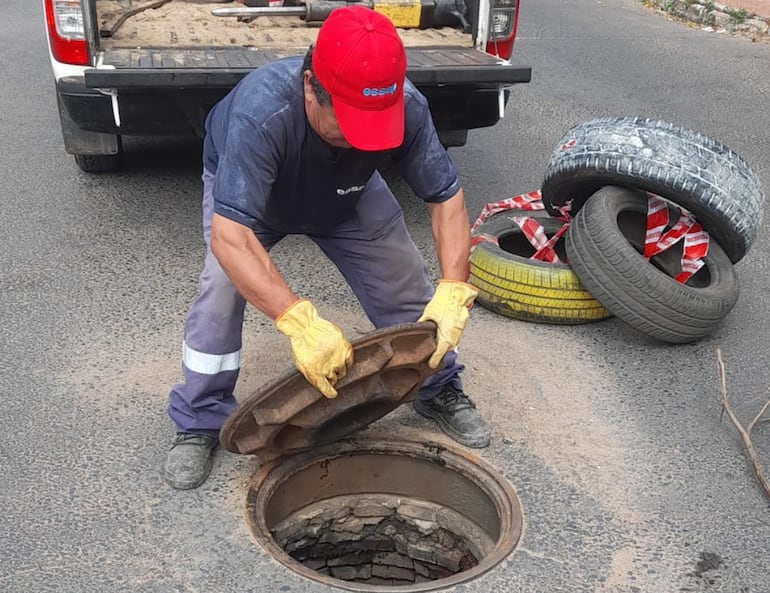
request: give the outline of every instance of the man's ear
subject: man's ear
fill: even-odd
[[[305,70],[303,73],[303,86],[305,98],[315,98],[315,95],[312,86],[311,82],[312,78],[312,72],[309,70]]]

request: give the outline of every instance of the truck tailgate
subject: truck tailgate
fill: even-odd
[[[265,49],[245,48],[183,49],[116,49],[105,50],[100,56],[100,67],[85,70],[85,82],[89,88],[139,89],[143,88],[230,87],[250,71],[278,58],[304,54],[307,48]],[[495,84],[505,85],[527,82],[531,79],[531,68],[510,64],[474,48],[452,47],[419,47],[407,48],[408,66],[407,75],[414,84],[473,86]]]

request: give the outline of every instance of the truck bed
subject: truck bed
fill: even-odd
[[[145,10],[130,17],[109,36],[99,38],[99,66],[85,72],[87,87],[120,89],[151,88],[227,87],[234,85],[246,73],[275,59],[292,55],[303,55],[316,38],[320,23],[309,24],[297,16],[258,17],[250,22],[241,22],[235,17],[218,17],[211,14],[213,8],[243,6],[239,3],[204,3],[172,0],[157,8]],[[451,27],[398,30],[407,50],[408,75],[415,84],[440,85],[510,84],[529,81],[530,70],[512,66],[474,47],[472,35]],[[98,0],[96,6],[100,29],[125,7],[128,0]]]
[[[303,53],[315,40],[320,23],[307,23],[297,16],[281,16],[259,17],[250,22],[242,22],[234,17],[218,17],[211,14],[211,9],[227,7],[243,7],[241,3],[206,3],[172,0],[158,8],[145,10],[130,17],[108,37],[101,36],[99,44],[101,50],[151,48],[166,49],[199,48],[203,49],[240,47],[281,50],[290,50],[291,54]],[[424,29],[400,29],[399,33],[406,47],[472,47],[472,36],[452,27]],[[118,0],[98,0],[96,5],[99,28],[103,29],[123,8]],[[140,0],[134,0],[134,6],[140,4]]]

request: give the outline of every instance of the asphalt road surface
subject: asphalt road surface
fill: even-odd
[[[194,492],[173,492],[159,477],[172,429],[165,412],[167,391],[181,376],[179,360],[183,321],[201,267],[199,145],[193,141],[128,141],[125,169],[117,175],[93,176],[81,173],[63,149],[46,51],[40,2],[4,0],[0,6],[0,132],[3,198],[0,213],[0,419],[0,590],[8,592],[165,592],[332,591],[285,570],[252,541],[243,516],[245,485],[258,466],[255,460],[219,451],[210,481]],[[652,342],[615,319],[576,328],[524,324],[475,307],[462,344],[467,388],[494,429],[493,445],[480,455],[514,483],[524,508],[525,528],[519,549],[493,571],[453,590],[460,592],[697,592],[760,593],[770,591],[770,510],[731,425],[720,417],[715,351],[723,350],[730,399],[739,417],[748,422],[769,396],[770,305],[767,233],[737,267],[742,293],[736,308],[712,336],[689,346],[668,346]],[[516,88],[503,121],[493,129],[473,132],[466,147],[453,150],[474,218],[484,203],[540,187],[546,158],[569,126],[599,115],[643,115],[697,129],[737,150],[770,188],[770,44],[701,31],[666,19],[631,0],[528,0],[522,12],[515,60],[533,67],[533,83]],[[275,249],[275,259],[296,292],[311,299],[351,337],[371,329],[339,275],[308,241],[291,237]],[[267,320],[253,312],[248,315],[240,397],[291,367],[288,345]],[[404,407],[368,430],[441,441],[433,426]],[[397,187],[416,241],[436,271],[426,213],[404,187]],[[754,444],[770,472],[770,428],[757,429]]]

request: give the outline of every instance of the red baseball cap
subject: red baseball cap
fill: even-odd
[[[345,138],[354,148],[367,151],[378,151],[396,148],[402,144],[404,133],[404,100],[403,87],[406,70],[406,56],[404,47],[393,24],[386,16],[364,6],[351,6],[334,9],[320,28],[312,57],[313,70],[316,78],[331,96],[333,109],[341,131]]]

